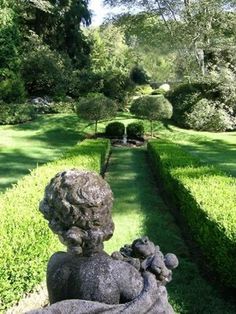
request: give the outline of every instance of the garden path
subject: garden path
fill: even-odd
[[[222,313],[236,313],[236,305],[226,301],[225,299],[216,288],[206,281],[200,273],[197,266],[192,259],[186,246],[180,231],[162,199],[159,193],[155,179],[149,166],[145,148],[113,148],[106,177],[114,193],[114,199],[113,216],[116,227],[114,237],[106,244],[106,250],[110,253],[127,243],[131,243],[135,238],[143,235],[147,235],[154,242],[159,245],[163,253],[172,252],[176,254],[180,261],[180,265],[174,272],[173,281],[167,286],[170,302],[177,313]]]

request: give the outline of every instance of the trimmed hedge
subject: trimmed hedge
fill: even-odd
[[[143,138],[144,134],[144,126],[142,122],[132,122],[134,123],[130,123],[127,127],[127,134],[128,138],[134,139],[138,139]]]
[[[122,138],[125,132],[125,125],[123,123],[116,121],[117,122],[112,122],[107,125],[105,129],[105,134],[110,137],[117,138]]]
[[[40,283],[45,276],[46,265],[50,255],[61,247],[58,239],[49,229],[45,220],[42,215],[38,210],[39,201],[43,198],[44,190],[51,178],[58,172],[70,168],[76,168],[87,169],[100,172],[110,149],[110,144],[109,140],[86,140],[73,148],[61,158],[38,168],[32,171],[30,175],[26,176],[10,189],[0,196],[0,281],[0,312],[4,310],[21,298],[23,294],[32,290],[36,284]]]
[[[194,238],[201,248],[203,252],[208,259],[209,264],[218,275],[220,280],[228,286],[236,287],[236,270],[235,266],[236,258],[236,179],[227,175],[213,166],[204,164],[197,158],[182,150],[180,146],[170,142],[160,140],[148,142],[148,150],[151,161],[159,176],[164,188],[181,211],[191,231]]]

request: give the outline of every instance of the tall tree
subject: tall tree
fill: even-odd
[[[52,49],[68,54],[74,64],[77,66],[83,67],[88,60],[87,56],[89,53],[90,49],[85,37],[81,29],[81,24],[89,25],[91,21],[90,17],[90,13],[88,9],[88,0],[38,0],[40,1],[32,0],[26,3],[24,9],[26,13],[24,16],[28,26],[32,30],[43,39],[44,42]]]
[[[235,37],[235,12],[236,4],[234,0],[148,0],[140,0],[136,1],[132,0],[120,0],[116,1],[112,0],[105,0],[105,3],[112,5],[117,5],[138,6],[140,10],[143,10],[147,12],[154,12],[161,17],[173,41],[178,42],[178,48],[179,56],[185,59],[192,59],[194,56],[198,66],[201,71],[202,75],[204,75],[207,67],[206,62],[206,56],[213,47],[220,49],[226,45],[231,45]]]

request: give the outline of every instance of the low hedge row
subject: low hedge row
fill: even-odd
[[[86,140],[73,148],[61,158],[56,161],[49,163],[34,170],[30,174],[19,181],[17,185],[0,195],[0,297],[0,312],[12,305],[16,301],[21,298],[23,294],[32,290],[35,285],[41,282],[45,275],[46,264],[48,259],[51,254],[61,247],[57,238],[49,229],[46,222],[38,210],[38,205],[43,196],[45,187],[51,178],[58,172],[70,168],[76,168],[87,169],[100,172],[110,148],[110,142],[107,140]]]
[[[170,142],[160,140],[148,142],[148,150],[151,161],[159,176],[164,188],[181,211],[191,231],[194,238],[201,248],[203,253],[208,259],[209,264],[216,273],[219,279],[229,286],[236,287],[236,269],[235,265],[236,259],[236,179],[222,172],[213,166],[204,164],[197,158],[182,150],[180,146]]]

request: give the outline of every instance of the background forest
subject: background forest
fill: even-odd
[[[89,0],[37,0],[24,1],[0,0],[0,101],[1,123],[22,122],[26,117],[33,116],[32,109],[27,103],[35,97],[45,97],[57,103],[51,110],[56,111],[71,107],[58,104],[58,102],[76,101],[90,93],[101,93],[117,102],[120,109],[124,109],[129,103],[133,96],[164,93],[172,104],[174,109],[172,120],[179,126],[201,130],[225,131],[235,128],[236,98],[235,74],[236,70],[236,35],[235,1],[211,0],[140,1],[124,0],[116,1],[108,0],[104,2],[111,6],[125,5],[132,12],[109,18],[100,28],[88,27],[91,22],[91,13],[88,8]],[[164,83],[168,83],[172,90],[158,89]],[[12,120],[12,110],[21,112]]]

